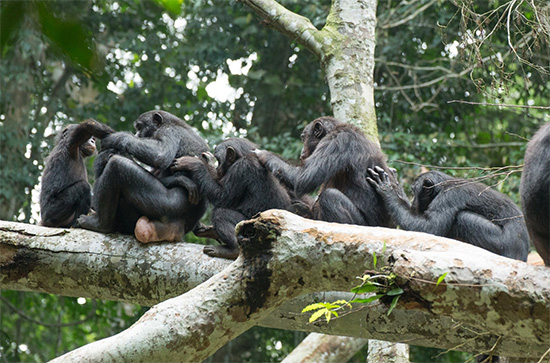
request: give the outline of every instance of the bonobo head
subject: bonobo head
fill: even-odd
[[[454,180],[454,178],[448,175],[438,171],[428,171],[418,176],[413,183],[411,188],[414,195],[414,199],[411,208],[419,214],[424,213],[428,208],[430,204],[440,192],[444,191],[448,186],[450,180]]]
[[[136,130],[136,137],[143,138],[149,138],[153,137],[160,128],[166,125],[172,125],[176,124],[181,125],[186,123],[176,116],[168,112],[160,110],[156,110],[154,111],[149,111],[142,114],[134,121],[134,126]]]
[[[304,145],[299,158],[303,161],[309,157],[315,150],[319,142],[338,125],[342,124],[341,122],[332,117],[320,117],[314,120],[305,127],[301,135],[302,140]]]
[[[254,150],[258,148],[257,145],[244,138],[231,138],[223,141],[216,146],[214,150],[214,154],[218,162],[217,173],[218,177],[221,178],[225,175],[228,169],[240,158],[248,154],[252,154]]]

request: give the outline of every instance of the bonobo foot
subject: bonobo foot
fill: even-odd
[[[134,233],[137,240],[144,243],[163,241],[167,241],[171,242],[176,241],[180,241],[185,233],[185,227],[183,221],[177,221],[165,223],[158,221],[152,221],[143,215],[136,223]]]
[[[233,248],[233,249],[229,247],[224,245],[219,245],[221,246],[205,246],[203,250],[204,253],[212,257],[218,257],[235,260],[239,255],[239,250],[237,247]]]
[[[77,220],[77,227],[103,233],[108,233],[112,232],[112,228],[109,226],[102,226],[100,223],[99,218],[97,213],[93,212],[93,213],[86,215],[81,215]]]
[[[198,237],[209,238],[218,240],[218,235],[215,230],[213,226],[207,226],[202,223],[200,223],[194,228],[193,233]]]

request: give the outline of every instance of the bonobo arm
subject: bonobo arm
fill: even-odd
[[[77,152],[79,147],[93,136],[97,138],[102,139],[111,134],[115,132],[112,128],[95,120],[90,118],[84,121],[79,124],[74,128],[69,136],[69,149],[72,154]]]
[[[311,155],[305,159],[303,165],[300,169],[296,178],[295,191],[298,196],[311,192],[334,177],[338,173],[347,170],[353,171],[358,161],[358,150],[362,150],[361,145],[364,141],[353,131],[347,130],[340,130],[332,132],[320,141]]]
[[[198,185],[200,191],[215,207],[234,207],[242,198],[246,191],[249,180],[254,180],[250,174],[252,171],[247,170],[246,164],[241,158],[232,165],[220,181],[212,173],[212,168],[196,157],[185,156],[176,159],[172,164],[171,171],[174,172],[184,170],[190,171],[193,175],[193,179]]]
[[[276,155],[270,152],[263,150],[254,150],[254,152],[257,156],[259,161],[263,165],[282,183],[288,188],[292,190],[295,188],[296,180],[297,175],[299,171],[298,167],[293,166],[282,160]]]
[[[451,229],[460,210],[456,207],[450,206],[447,208],[435,211],[429,209],[421,214],[417,214],[413,213],[408,205],[395,190],[390,181],[389,175],[381,168],[376,166],[374,170],[370,168],[368,170],[370,177],[366,178],[382,198],[388,212],[397,225],[406,230],[424,232],[440,236],[448,236]]]
[[[102,142],[103,147],[117,150],[124,154],[130,154],[138,160],[148,165],[157,169],[164,170],[168,168],[176,156],[179,148],[179,134],[176,129],[172,132],[163,132],[163,130],[159,130],[154,138],[139,138],[134,135],[127,132],[117,132],[106,137]]]

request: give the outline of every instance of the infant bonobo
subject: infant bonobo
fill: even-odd
[[[438,171],[429,171],[418,176],[412,186],[414,200],[411,207],[403,203],[392,188],[388,174],[380,168],[369,169],[370,177],[366,178],[382,197],[388,211],[399,226],[406,230],[425,232],[462,241],[482,248],[497,254],[526,262],[529,247],[528,235],[521,211],[508,197],[478,182],[455,178]]]
[[[206,246],[203,252],[211,256],[233,259],[238,258],[239,252],[235,231],[236,224],[243,220],[249,219],[258,213],[270,209],[289,209],[291,202],[290,197],[285,189],[270,172],[260,164],[255,154],[250,153],[256,146],[246,139],[233,138],[221,142],[213,151],[218,163],[216,170],[203,159],[192,157],[182,157],[175,160],[172,167],[173,172],[184,170],[190,171],[193,179],[197,184],[201,194],[207,198],[214,206],[212,217],[213,227],[222,246]]]
[[[55,146],[46,160],[42,176],[40,197],[41,225],[52,227],[71,227],[76,225],[77,218],[81,215],[86,214],[90,211],[91,197],[91,187],[87,179],[87,173],[83,158],[93,155],[96,151],[95,137],[102,139],[115,131],[111,128],[92,119],[88,119],[79,124],[67,126],[59,135]]]

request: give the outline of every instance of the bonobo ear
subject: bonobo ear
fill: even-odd
[[[237,157],[237,155],[236,151],[233,147],[229,146],[226,150],[226,161],[227,161],[232,164],[234,163]]]
[[[313,128],[313,133],[316,138],[320,139],[326,135],[326,130],[324,126],[321,121],[316,121]]]
[[[159,113],[154,113],[153,116],[153,120],[155,124],[157,127],[160,126],[163,120],[163,118],[161,114]]]

